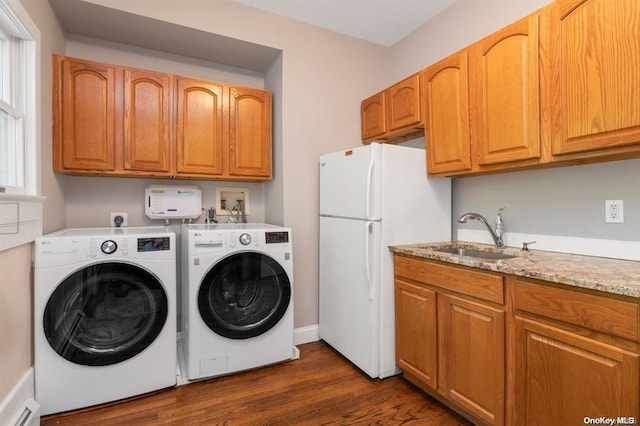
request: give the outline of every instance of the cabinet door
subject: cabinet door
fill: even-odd
[[[419,74],[416,74],[395,84],[386,90],[386,104],[387,130],[391,132],[410,126],[420,125],[421,119],[421,107]]]
[[[557,0],[552,21],[553,41],[557,51],[553,54],[552,90],[546,90],[553,98],[549,103],[552,109],[552,153],[558,155],[636,144],[640,141],[640,109],[637,104],[640,91],[640,38],[638,34],[640,26],[640,3],[636,0]]]
[[[56,75],[54,93],[55,98],[54,117],[54,165],[56,171],[71,170],[84,170],[111,171],[115,169],[116,108],[116,79],[121,77],[121,70],[114,66],[54,56],[54,71]]]
[[[471,169],[470,152],[469,124],[468,77],[468,66],[467,51],[462,51],[447,58],[426,69],[423,76],[424,89],[425,122],[426,130],[425,139],[427,155],[428,174],[443,174],[467,171]]]
[[[216,176],[222,175],[224,170],[224,161],[225,141],[223,137],[223,86],[208,82],[183,78],[177,78],[177,133],[176,137],[177,151],[177,173],[189,175]]]
[[[396,279],[395,284],[396,322],[396,360],[400,368],[405,372],[417,377],[422,382],[435,390],[437,386],[436,296],[435,292],[423,287],[415,285]]]
[[[520,318],[516,318],[516,352],[515,387],[518,391],[516,395],[516,415],[515,424],[548,424],[551,418],[554,424],[582,424],[585,418],[611,417],[615,419],[622,417],[633,417],[637,421],[639,414],[639,355],[547,325]]]
[[[230,87],[229,95],[229,174],[233,176],[256,178],[262,179],[271,177],[272,158],[271,101],[271,96],[270,92],[254,89]]]
[[[171,79],[170,75],[148,71],[129,69],[125,69],[124,74],[124,166],[125,170],[162,172],[169,173],[170,167],[171,147],[173,143],[170,123],[173,116],[171,112]]]
[[[509,26],[485,38],[473,45],[470,60],[471,79],[469,85],[473,121],[471,127],[477,148],[479,166],[536,158],[540,157],[539,78],[539,20],[538,15],[533,15]]]
[[[373,96],[362,101],[361,106],[361,133],[363,141],[371,141],[387,132],[386,121],[386,113],[385,92],[381,92]]]
[[[440,341],[439,363],[440,367],[439,391],[461,407],[488,424],[504,424],[505,371],[504,312],[489,306],[445,294],[438,294],[438,318]]]

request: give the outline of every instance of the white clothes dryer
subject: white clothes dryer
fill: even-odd
[[[184,353],[187,380],[218,376],[288,360],[294,358],[293,333],[293,270],[291,229],[265,224],[205,224],[184,225],[182,230],[183,312]]]
[[[176,385],[177,346],[176,339],[176,234],[163,227],[139,228],[113,228],[67,229],[37,238],[34,249],[35,268],[34,314],[35,394],[44,415],[76,409],[117,400]]]

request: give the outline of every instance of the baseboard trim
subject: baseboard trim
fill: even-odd
[[[293,337],[294,345],[298,345],[313,342],[320,340],[319,335],[318,328],[318,324],[310,326],[302,327],[294,329]]]
[[[34,370],[32,366],[26,372],[20,380],[12,389],[9,393],[0,403],[0,425],[9,425],[13,418],[20,408],[29,398],[33,399],[35,395],[34,374]]]

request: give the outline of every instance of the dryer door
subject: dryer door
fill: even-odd
[[[52,294],[47,303],[44,313],[43,325],[46,338],[53,349],[62,357],[77,364],[92,366],[102,366],[115,364],[128,359],[141,352],[153,342],[164,326],[168,313],[168,301],[166,292],[158,278],[140,267],[124,263],[112,262],[92,265],[75,272],[64,280]]]
[[[286,273],[280,264],[272,258],[263,254],[252,252],[242,252],[226,257],[214,265],[205,276],[200,286],[198,294],[198,304],[200,315],[209,328],[218,335],[234,339],[247,339],[263,334],[276,325],[285,314],[291,300],[291,283]]]

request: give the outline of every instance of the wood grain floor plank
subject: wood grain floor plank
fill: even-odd
[[[447,426],[471,424],[399,376],[378,380],[371,379],[323,342],[300,345],[301,359],[254,370],[192,383],[119,402],[77,411],[44,417],[41,422],[42,426],[60,425],[81,426],[125,425],[235,426],[348,425],[430,425]]]

